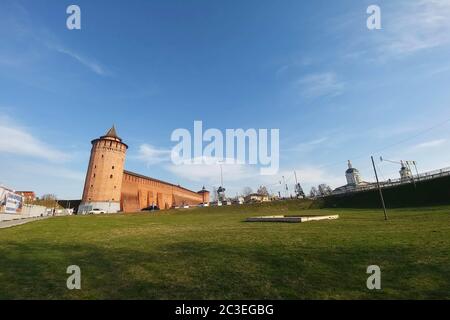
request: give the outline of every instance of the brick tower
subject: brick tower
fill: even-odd
[[[202,204],[205,205],[205,204],[209,204],[210,194],[211,193],[207,190],[206,190],[205,186],[203,186],[202,190],[197,192],[198,194],[202,195]]]
[[[78,212],[83,213],[89,212],[90,210],[97,209],[110,213],[114,213],[120,211],[120,203],[125,157],[128,147],[117,134],[114,125],[105,135],[92,141],[92,146],[89,164],[86,177],[82,200]]]

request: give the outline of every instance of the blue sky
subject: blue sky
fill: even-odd
[[[245,166],[224,166],[225,184],[232,196],[247,185],[255,189],[263,183],[276,193],[280,188],[278,182],[283,174],[292,185],[295,169],[305,189],[323,182],[337,187],[345,183],[344,173],[348,158],[360,170],[365,180],[372,181],[370,154],[397,160],[417,160],[420,172],[450,166],[450,121],[450,60],[450,1],[324,1],[136,1],[17,1],[3,0],[0,4],[0,163],[2,170],[0,183],[15,189],[34,189],[38,194],[54,193],[63,198],[80,198],[90,150],[90,140],[103,134],[114,122],[119,134],[130,147],[126,163],[127,169],[196,189],[204,184],[210,189],[220,183],[218,166],[187,168],[173,167],[167,152],[175,144],[169,140],[173,130],[179,128],[192,129],[194,120],[202,120],[206,128],[280,128],[280,172],[275,176],[260,176],[254,168]],[[366,7],[375,3],[381,7],[382,30],[369,31],[366,26]],[[66,8],[71,4],[80,5],[82,15],[82,29],[70,31],[66,28]],[[397,178],[399,168],[392,164],[378,163],[382,178]]]

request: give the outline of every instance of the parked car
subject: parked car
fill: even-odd
[[[90,210],[88,213],[89,214],[105,214],[106,212],[107,211],[103,210],[95,208],[95,209]]]
[[[147,207],[141,210],[142,211],[156,211],[161,209],[158,207],[159,206],[154,205]]]
[[[209,203],[202,203],[197,206],[199,207],[209,207]]]

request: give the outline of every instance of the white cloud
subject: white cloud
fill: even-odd
[[[295,146],[285,149],[285,151],[294,151],[302,153],[305,153],[310,152],[320,147],[327,141],[328,141],[328,137],[322,137],[309,141],[300,143],[295,145]]]
[[[302,56],[300,57],[294,57],[289,59],[277,68],[276,72],[275,73],[276,77],[279,77],[288,73],[291,71],[295,72],[302,68],[312,65],[314,61],[314,59],[310,57]]]
[[[297,81],[296,84],[300,89],[302,95],[311,98],[325,96],[337,96],[343,93],[344,83],[339,81],[336,74],[333,72],[327,72],[323,73],[310,74],[304,77]]]
[[[109,72],[105,70],[106,69],[96,62],[90,59],[83,57],[76,53],[61,47],[54,47],[54,49],[58,52],[69,56],[88,68],[95,73],[99,75],[104,76],[109,75]]]
[[[51,50],[68,56],[89,69],[97,75],[106,76],[110,75],[110,71],[96,61],[72,50],[67,49],[54,33],[42,24],[36,23],[36,20],[32,18],[33,13],[28,11],[26,8],[19,4],[11,1],[10,3],[6,3],[5,7],[0,7],[0,38],[5,39],[4,43],[9,45],[3,48],[0,57],[0,66],[15,67],[29,67],[24,64],[30,62],[42,64],[42,60],[48,56],[45,51]]]
[[[0,166],[8,169],[3,172],[0,182],[14,189],[28,189],[36,191],[38,194],[51,193],[57,193],[59,197],[78,198],[85,178],[85,173],[66,166],[60,162],[70,159],[67,154],[44,142],[40,139],[28,129],[18,125],[10,118],[0,116],[0,152],[3,156],[0,159]]]
[[[255,190],[262,185],[266,186],[272,193],[284,192],[280,182],[284,176],[290,192],[294,193],[294,170],[281,170],[275,175],[269,176],[265,175],[261,175],[257,166],[241,164],[227,164],[222,164],[224,185],[227,190],[226,193],[229,197],[233,197],[236,193],[240,193],[244,187],[248,186]],[[202,159],[214,164],[193,164],[192,162],[181,165],[171,165],[166,167],[166,169],[180,178],[205,185],[210,190],[214,187],[219,187],[221,176],[219,161],[212,161],[215,159]],[[322,168],[314,166],[304,166],[296,169],[297,176],[305,192],[308,192],[311,186],[323,183],[329,184],[334,188],[345,184],[345,179],[343,171],[341,176],[337,176],[330,174]]]
[[[61,199],[80,199],[86,173],[61,166],[53,163],[48,165],[41,160],[25,160],[14,158],[0,158],[0,166],[3,168],[8,168],[8,170],[4,170],[0,178],[0,183],[12,189],[19,190],[33,190],[38,195],[50,193],[55,194]]]
[[[43,177],[45,178],[52,177],[64,180],[72,180],[82,182],[84,182],[86,174],[82,172],[69,169],[59,166],[50,165],[44,164],[40,164],[32,163],[34,164],[27,163],[17,164],[16,168],[22,172],[22,173],[26,173],[32,175],[36,177]]]
[[[316,145],[321,144],[329,139],[327,138],[329,137],[321,137],[323,138],[319,138],[308,142],[305,144],[312,145]]]
[[[444,144],[447,140],[445,139],[435,139],[437,140],[433,140],[425,142],[418,144],[413,147],[415,149],[422,149],[438,147]]]
[[[51,161],[63,161],[69,158],[67,154],[54,148],[38,139],[26,129],[18,126],[9,119],[5,118],[0,118],[0,152],[19,155],[28,156],[45,159]]]
[[[241,181],[260,174],[256,166],[232,163],[235,159],[223,159],[204,157],[201,159],[195,158],[187,162],[180,165],[170,165],[166,167],[169,171],[178,176],[187,180],[206,183],[212,185],[220,185],[220,180],[221,169],[219,163],[223,163],[222,168],[224,180],[229,181]],[[195,163],[199,161],[199,165]]]
[[[402,6],[398,7],[394,10],[382,9],[383,30],[377,31],[380,36],[377,41],[379,52],[384,56],[388,55],[394,57],[406,54],[410,54],[424,50],[444,46],[450,44],[450,13],[450,0],[418,0],[416,1],[408,1]]]
[[[331,174],[322,168],[317,166],[308,166],[297,167],[295,170],[298,180],[306,191],[312,186],[316,186],[323,183],[327,184],[335,188],[344,184],[345,184],[345,178],[343,170],[342,175],[338,176]],[[281,181],[281,177],[284,176],[288,185],[292,185],[295,183],[294,170],[286,171],[288,170],[283,170],[278,173],[276,177]],[[261,176],[260,183],[264,184],[277,183],[273,181],[275,177],[265,177]]]
[[[162,149],[155,148],[154,146],[147,144],[142,144],[139,148],[138,154],[135,158],[144,162],[148,164],[146,165],[151,165],[163,162],[170,161],[170,156],[171,152],[170,150]]]

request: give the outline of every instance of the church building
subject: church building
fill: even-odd
[[[361,177],[360,173],[358,169],[354,168],[350,160],[348,160],[348,168],[345,173],[347,184],[332,191],[335,193],[353,191],[361,187],[370,185],[370,183],[363,181]]]

